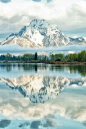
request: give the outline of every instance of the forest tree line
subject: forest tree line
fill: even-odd
[[[52,54],[48,56],[44,55],[38,55],[37,52],[34,54],[29,53],[19,56],[12,55],[9,53],[8,53],[5,55],[0,55],[0,61],[4,61],[2,60],[7,61],[29,61],[33,60],[44,61],[55,61],[70,62],[86,62],[86,51],[82,51],[78,53],[68,54],[69,55],[60,54]]]
[[[57,54],[53,55],[55,54],[50,55],[50,59],[51,61],[55,61],[59,59],[60,61],[71,62],[86,62],[86,51],[82,51],[78,53],[69,54],[67,55],[61,54]]]

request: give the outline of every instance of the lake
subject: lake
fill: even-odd
[[[86,129],[86,65],[61,65],[39,64],[16,64],[6,64],[2,63],[4,64],[0,64],[0,128],[3,129],[3,128],[8,129]]]

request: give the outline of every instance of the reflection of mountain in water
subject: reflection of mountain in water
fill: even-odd
[[[56,98],[56,97],[63,88],[64,90],[64,86],[65,87],[69,84],[69,80],[67,78],[59,77],[53,77],[38,75],[32,76],[26,75],[28,76],[22,76],[17,79],[9,79],[1,78],[2,81],[6,83],[13,89],[14,89],[18,88],[21,93],[26,97],[29,97],[32,102],[35,103],[40,103],[38,102],[42,103],[48,100],[49,99],[51,99]]]
[[[30,76],[32,75],[27,75],[25,76],[25,75],[18,78],[13,79],[9,79],[1,78],[1,82],[2,81],[6,83],[13,89],[17,89],[26,97],[30,97],[28,98],[32,101],[30,102],[37,103],[43,103],[50,99],[53,99],[57,97],[57,96],[66,86],[71,85],[85,85],[86,83],[85,84],[86,79],[85,78],[75,79],[71,79],[64,77],[56,76],[58,77],[54,76],[56,77],[50,76],[36,75]]]

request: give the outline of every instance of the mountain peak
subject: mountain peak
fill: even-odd
[[[41,19],[34,19],[30,22],[30,26],[32,24],[39,24],[43,23],[47,23],[49,22],[44,19],[39,20]]]
[[[46,29],[50,28],[50,23],[47,21],[43,19],[42,20],[36,19],[35,19],[31,21],[29,26],[28,27],[39,30],[39,29],[46,28]]]

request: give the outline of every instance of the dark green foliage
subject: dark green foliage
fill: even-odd
[[[78,62],[86,62],[86,51],[81,51],[80,53],[76,54],[77,53],[67,55],[67,61],[73,62],[77,61]]]
[[[37,60],[37,51],[35,54],[35,60]]]
[[[34,54],[24,54],[22,58],[23,58],[24,61],[34,60]]]
[[[62,61],[64,61],[64,54],[54,54],[56,55],[53,54],[51,55],[50,56],[50,60],[53,61],[60,59]]]
[[[74,54],[69,54],[67,58],[67,61],[72,62],[78,61],[78,56],[75,52]]]
[[[86,51],[81,51],[80,53],[76,54],[77,53],[65,55],[63,54],[56,54],[54,55],[55,54],[50,55],[50,59],[51,61],[55,61],[59,59],[59,60],[67,62],[86,62]]]
[[[5,57],[6,57],[7,60],[10,60],[12,56],[10,53],[7,53]]]
[[[6,56],[5,55],[1,55],[0,58],[0,60],[6,60]]]
[[[86,62],[86,51],[80,51],[82,52],[78,53],[78,61],[85,62]]]
[[[50,56],[42,55],[37,55],[37,52],[34,54],[29,53],[25,54],[22,56],[17,56],[13,55],[12,57],[12,55],[8,53],[5,55],[1,55],[0,57],[0,61],[18,61],[33,62],[47,62],[51,61],[52,62],[58,61],[61,62],[59,61],[64,62],[86,62],[86,51],[82,51],[77,54],[76,53],[72,54],[65,55],[63,54],[51,54]]]
[[[21,60],[21,56],[18,56],[18,60],[20,61]]]

